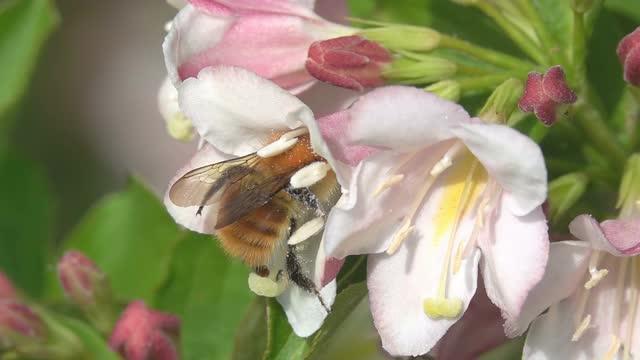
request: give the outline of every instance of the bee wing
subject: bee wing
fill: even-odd
[[[169,198],[175,205],[184,207],[191,206],[204,206],[215,205],[217,217],[215,228],[219,229],[236,221],[253,210],[267,203],[276,193],[284,188],[290,179],[291,173],[269,173],[269,171],[259,171],[261,158],[254,153],[243,157],[214,164],[195,169],[186,174],[173,185],[169,193]]]

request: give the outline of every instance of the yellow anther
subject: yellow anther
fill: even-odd
[[[458,317],[462,313],[463,307],[463,303],[461,299],[457,298],[445,298],[440,297],[436,298],[426,298],[423,303],[423,310],[426,315],[434,319],[442,318],[446,318],[451,319]]]
[[[377,189],[374,192],[372,196],[377,197],[384,192],[384,191],[403,180],[405,176],[402,174],[397,174],[385,179],[385,181],[379,185]]]
[[[589,313],[582,321],[578,327],[576,329],[572,337],[572,341],[575,342],[579,340],[587,329],[590,328],[591,316]]]

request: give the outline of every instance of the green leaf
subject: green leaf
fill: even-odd
[[[110,350],[105,340],[92,328],[83,322],[72,318],[60,316],[56,318],[63,323],[62,324],[69,328],[81,341],[85,349],[88,356],[93,360],[119,360],[120,358],[117,354]]]
[[[548,196],[550,211],[550,217],[554,223],[564,216],[569,209],[581,198],[585,191],[589,180],[588,177],[581,173],[570,173],[555,179],[549,183],[548,192]]]
[[[33,297],[37,297],[41,294],[44,283],[46,260],[50,247],[53,219],[52,198],[47,180],[42,170],[30,161],[10,153],[4,156],[0,156],[0,209],[0,269],[6,272],[18,287],[24,290]]]
[[[15,103],[24,91],[28,83],[29,77],[34,67],[39,51],[47,36],[59,21],[58,15],[51,1],[47,0],[15,0],[3,2],[0,6],[0,52],[0,106],[0,119],[6,119],[2,115]],[[4,128],[7,124],[0,124],[0,129]]]
[[[182,321],[181,332],[181,344],[182,358],[186,360],[213,359],[222,359],[229,358],[233,349],[233,337],[236,325],[242,318],[246,308],[253,297],[247,285],[248,268],[236,260],[228,257],[212,237],[190,233],[179,243],[172,261],[171,271],[166,283],[159,291],[155,299],[155,307],[179,315]]]
[[[132,180],[124,191],[110,195],[98,202],[72,231],[64,244],[64,249],[76,249],[90,257],[109,277],[116,296],[123,299],[139,298],[149,301],[168,273],[172,252],[177,242],[183,234],[170,216],[161,202],[152,192],[136,180]]]
[[[331,314],[327,317],[321,329],[317,331],[311,343],[311,346],[308,352],[307,359],[315,359],[322,358],[328,344],[332,339],[332,337],[349,317],[354,309],[365,297],[367,293],[366,283],[362,282],[350,286],[340,293],[336,298],[335,304],[332,308]]]
[[[604,3],[606,8],[610,10],[633,19],[637,22],[640,22],[640,2],[631,0],[606,0]]]
[[[230,359],[237,360],[249,360],[262,359],[264,353],[267,347],[268,339],[267,303],[268,299],[264,297],[256,296],[248,308],[236,329],[233,352]]]
[[[532,2],[537,11],[540,16],[544,26],[551,35],[557,46],[557,49],[549,49],[549,51],[567,51],[570,49],[570,45],[572,34],[572,24],[573,18],[572,10],[569,5],[569,1],[543,0],[533,0]]]

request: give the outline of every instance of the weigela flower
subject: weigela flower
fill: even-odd
[[[363,159],[344,178],[345,192],[329,215],[324,236],[326,255],[337,258],[355,254],[369,254],[367,283],[374,322],[382,338],[383,347],[392,355],[418,355],[427,353],[463,314],[476,290],[479,262],[482,269],[484,284],[490,299],[500,308],[508,324],[517,318],[527,294],[543,275],[548,253],[547,223],[540,207],[546,196],[546,171],[541,151],[532,140],[507,126],[485,123],[480,119],[471,119],[461,106],[415,88],[393,86],[376,89],[364,96],[349,109],[334,116],[335,121],[343,124],[343,144],[373,147],[380,150]]]
[[[534,112],[537,118],[541,120],[545,125],[550,126],[555,122],[557,116],[556,112],[559,105],[574,103],[577,99],[576,95],[571,88],[567,85],[564,72],[561,66],[557,65],[550,68],[544,75],[534,71],[529,73],[526,83],[524,93],[518,105],[523,112]]]
[[[45,340],[45,327],[39,315],[34,312],[30,307],[14,299],[8,298],[0,299],[0,350],[16,347],[25,344],[32,344],[36,342],[41,342]]]
[[[150,309],[141,301],[134,301],[128,305],[115,327],[109,340],[110,347],[121,354],[127,360],[177,360],[179,356],[173,341],[179,335],[180,320],[173,315],[156,311]]]
[[[306,69],[311,75],[320,80],[334,85],[354,90],[360,91],[368,87],[375,87],[383,84],[382,72],[392,59],[390,52],[380,45],[361,36],[353,35],[315,42],[309,48],[309,57],[306,62]]]
[[[193,122],[194,127],[205,143],[188,164],[178,171],[169,188],[185,174],[193,169],[258,152],[258,156],[267,156],[272,150],[287,152],[286,144],[297,141],[297,136],[309,133],[311,150],[327,161],[310,164],[311,175],[320,170],[321,175],[342,165],[335,161],[321,135],[321,126],[324,122],[331,124],[331,117],[316,120],[311,110],[297,98],[275,84],[247,70],[236,67],[219,66],[206,68],[199,73],[198,77],[185,80],[178,90],[180,107]],[[268,265],[270,275],[261,279],[254,272],[250,276],[250,286],[255,293],[267,296],[275,296],[282,305],[295,332],[300,336],[307,336],[317,330],[327,315],[325,306],[330,307],[334,300],[336,289],[335,276],[341,262],[326,258],[320,245],[321,231],[324,222],[321,217],[312,223],[317,230],[300,239],[301,243],[295,245],[303,273],[314,282],[324,303],[317,296],[276,275],[282,272],[286,273],[286,251],[275,250]],[[217,206],[204,206],[198,216],[198,206],[181,207],[175,204],[167,191],[165,203],[170,213],[178,223],[194,231],[209,234],[216,233],[215,225],[219,210]],[[285,134],[275,141],[274,134]]]
[[[608,220],[600,224],[589,215],[580,215],[569,224],[570,232],[582,241],[565,241],[552,243],[548,267],[543,279],[531,293],[525,304],[517,329],[520,334],[525,330],[530,321],[552,304],[551,308],[533,322],[527,336],[523,359],[623,359],[634,358],[640,355],[640,307],[640,216],[616,220]]]
[[[624,80],[636,87],[640,86],[640,26],[632,32],[624,37],[619,43],[617,49],[617,54],[620,61],[623,66],[624,76]]]
[[[0,272],[0,299],[5,298],[12,298],[16,296],[16,292],[14,287],[10,279],[2,272]]]
[[[258,1],[254,0],[191,0],[189,5],[183,8],[173,21],[170,30],[163,45],[165,60],[171,80],[176,86],[184,79],[197,76],[200,70],[208,66],[221,65],[231,65],[246,68],[290,91],[297,93],[311,86],[315,80],[305,71],[305,63],[309,46],[315,41],[351,34],[356,30],[324,20],[313,12],[313,2],[305,1],[283,0]]]

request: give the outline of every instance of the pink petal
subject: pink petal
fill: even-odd
[[[640,45],[638,45],[630,51],[624,63],[624,80],[635,86],[640,86]]]
[[[468,148],[478,159],[489,173],[510,195],[507,199],[507,207],[516,215],[520,216],[528,214],[543,203],[546,198],[547,190],[547,174],[544,159],[539,146],[528,137],[507,126],[479,123],[473,124],[462,124],[451,131],[462,140]]]
[[[582,285],[581,281],[584,277],[592,250],[586,242],[574,241],[562,241],[550,244],[549,260],[543,277],[529,294],[518,317],[507,319],[505,326],[505,333],[511,337],[519,336],[526,331],[530,323],[550,306],[571,295],[576,289]]]
[[[565,104],[574,102],[577,100],[577,96],[567,84],[564,72],[561,66],[557,65],[547,70],[547,71],[543,76],[543,88],[548,97],[557,103]]]
[[[547,262],[549,246],[548,231],[546,219],[540,207],[525,216],[515,216],[508,207],[510,195],[505,193],[501,198],[500,202],[494,213],[494,218],[479,236],[478,243],[482,251],[482,273],[487,293],[492,302],[502,310],[503,317],[509,322],[518,317],[528,294],[540,280],[544,273]]]
[[[572,235],[576,236],[578,239],[590,242],[592,247],[595,249],[604,251],[617,256],[623,255],[620,249],[616,248],[615,245],[610,242],[605,235],[602,230],[599,223],[590,215],[580,215],[573,220],[569,225],[569,229]]]
[[[635,217],[635,218],[615,220],[607,220],[601,223],[600,227],[609,243],[625,255],[632,256],[640,254],[640,217]]]
[[[164,197],[164,203],[168,211],[177,223],[193,231],[208,234],[212,234],[217,220],[217,207],[213,206],[208,206],[204,208],[201,215],[197,215],[198,206],[192,206],[184,207],[176,205],[169,196],[170,189],[183,175],[197,168],[233,158],[234,156],[222,153],[209,144],[205,144],[184,167],[179,170],[176,175],[170,182]]]
[[[534,110],[537,106],[537,105],[546,100],[546,96],[543,90],[542,85],[542,74],[535,72],[529,72],[524,93],[519,101],[519,105],[520,109],[524,112],[530,112]]]
[[[416,88],[403,86],[386,86],[372,91],[362,96],[352,107],[349,111],[352,119],[348,136],[354,144],[388,148],[399,151],[414,151],[453,137],[450,127],[463,123],[467,123],[471,120],[465,110],[459,105]]]
[[[619,43],[617,49],[617,54],[622,65],[628,57],[630,51],[637,48],[640,43],[640,27],[637,27],[634,31],[624,37]]]
[[[225,14],[230,15],[243,15],[276,14],[314,18],[317,18],[313,11],[313,1],[279,0],[188,0],[192,5],[202,11],[215,15]]]

